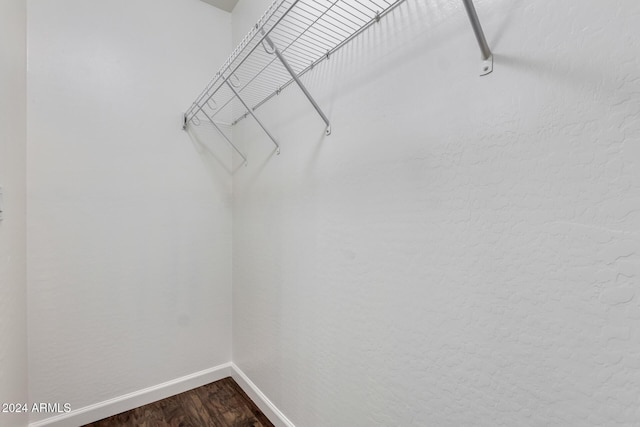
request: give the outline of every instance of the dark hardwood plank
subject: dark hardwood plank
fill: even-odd
[[[230,376],[221,380],[123,413],[89,424],[83,427],[274,427],[273,425]]]

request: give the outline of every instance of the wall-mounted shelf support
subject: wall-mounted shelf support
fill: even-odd
[[[280,151],[280,145],[257,116],[255,111],[291,84],[295,82],[325,123],[327,136],[331,133],[330,120],[301,81],[302,76],[384,17],[406,0],[275,0],[240,43],[185,113],[183,128],[187,129],[190,124],[198,125],[205,116],[246,162],[246,158],[213,121],[217,117],[233,125],[251,115],[275,145],[278,155]],[[486,40],[472,0],[462,0],[465,7],[482,54],[481,75],[490,74],[493,69],[493,56]]]
[[[276,147],[276,154],[280,154],[280,148],[278,143],[261,121],[258,118],[253,111],[253,110],[245,101],[240,95],[234,86],[229,80],[228,77],[225,82],[229,88],[233,93],[237,99],[241,102],[248,112],[254,119],[268,136],[272,141]]]
[[[331,127],[329,119],[327,117],[306,88],[281,52],[275,44],[271,40],[268,35],[264,35],[264,39],[272,50],[270,51],[265,48],[265,51],[270,54],[275,54],[296,83],[326,124],[326,128],[325,132],[327,136],[331,134]],[[329,55],[327,52],[327,59]]]
[[[219,133],[241,157],[245,166],[248,164],[246,156],[243,154],[231,140],[214,121],[204,110],[202,112],[209,121]]]
[[[198,112],[203,114],[211,124],[217,131],[225,140],[241,157],[245,166],[248,164],[247,158],[246,157],[231,140],[224,132],[208,113],[200,107]],[[187,129],[189,121],[186,112],[183,116],[183,130]]]
[[[487,42],[481,25],[474,5],[473,0],[463,0],[468,16],[481,51],[482,59],[480,76],[483,76],[489,74],[493,71],[493,56],[490,48]]]

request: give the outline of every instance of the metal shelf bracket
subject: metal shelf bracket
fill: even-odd
[[[331,134],[330,120],[302,82],[301,77],[370,27],[377,23],[406,0],[325,0],[274,0],[269,7],[235,49],[185,113],[182,125],[186,131],[192,123],[195,127],[207,119],[247,164],[247,158],[223,131],[214,119],[229,122],[232,126],[251,115],[275,146],[276,152],[280,155],[280,144],[256,115],[255,111],[294,82],[299,87],[324,122],[326,136]],[[486,39],[475,8],[473,0],[462,0],[473,29],[481,54],[480,75],[484,76],[493,72],[493,56]]]
[[[204,109],[200,108],[199,112],[203,114],[211,124],[224,139],[240,156],[243,160],[244,165],[247,166],[248,164],[247,158],[223,131],[207,112]],[[183,130],[187,130],[189,122],[185,113],[183,116]],[[197,125],[196,126],[200,125],[200,121],[194,121],[193,119],[190,121]]]
[[[473,0],[463,0],[464,4],[481,52],[482,60],[480,71],[480,75],[483,76],[490,74],[493,70],[493,55],[487,42],[481,25],[474,5]]]
[[[263,47],[268,54],[275,54],[292,78],[296,83],[320,116],[326,125],[325,135],[331,135],[331,126],[328,118],[324,113],[290,65],[277,46],[273,42],[267,34],[266,35],[262,29],[262,33],[264,37],[264,41],[266,41],[269,46],[270,50],[263,45]],[[329,52],[325,55],[329,58]]]
[[[272,141],[276,148],[276,154],[280,155],[280,148],[278,143],[276,140],[260,120],[255,114],[252,109],[245,101],[240,95],[236,89],[236,88],[230,81],[228,77],[225,82],[229,88],[246,109],[249,114],[250,114],[263,130]]]

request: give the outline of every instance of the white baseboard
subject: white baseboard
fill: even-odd
[[[160,400],[204,385],[230,376],[235,377],[234,366],[231,362],[179,378],[154,386],[72,411],[68,413],[55,416],[29,424],[29,427],[75,427],[83,425]]]
[[[231,362],[232,372],[231,376],[272,423],[277,427],[296,427],[265,395],[247,376],[238,366]]]
[[[296,427],[234,363],[230,362],[225,364],[182,377],[151,387],[85,407],[29,424],[29,427],[76,427],[136,408],[222,379],[231,376],[272,423],[277,427]]]

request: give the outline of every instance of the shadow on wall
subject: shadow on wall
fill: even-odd
[[[242,167],[243,163],[241,159],[237,160],[234,158],[231,147],[223,139],[212,126],[202,124],[198,126],[191,125],[187,128],[186,132],[192,143],[213,183],[225,194],[230,193],[230,177]]]
[[[231,158],[231,148],[228,144],[218,133],[213,126],[201,122],[199,125],[190,124],[186,131],[198,153],[202,156],[205,163],[216,168],[223,169],[228,174],[232,174],[236,172],[242,164],[241,162],[233,162]]]
[[[503,38],[508,32],[512,25],[515,20],[516,11],[520,9],[520,5],[522,4],[522,0],[515,0],[511,2],[503,16],[500,17],[500,24],[495,26],[492,31],[492,35],[486,35],[489,41],[489,45],[494,49],[498,48]]]
[[[405,2],[385,16],[379,23],[373,25],[349,43],[348,47],[337,52],[315,72],[311,72],[305,77],[311,86],[326,86],[326,82],[332,82],[331,94],[342,94],[351,92],[359,81],[368,81],[378,77],[396,72],[398,68],[413,64],[420,65],[425,54],[439,55],[438,61],[446,68],[447,62],[457,55],[461,61],[461,68],[470,61],[474,64],[479,61],[480,54],[467,15],[461,2],[441,1],[432,2]],[[508,6],[506,16],[501,4],[491,4],[489,10],[485,7],[478,6],[481,22],[492,47],[497,44],[514,20],[514,15],[520,8],[521,0],[517,0]],[[457,39],[465,39],[470,49],[441,57],[438,52]],[[438,77],[438,73],[434,74],[431,68],[424,72],[432,79]],[[354,76],[351,70],[355,67],[366,72]],[[448,73],[444,73],[442,78],[448,77]],[[474,52],[470,58],[469,50]]]
[[[303,79],[313,93],[319,95],[318,100],[324,110],[330,115],[337,94],[345,94],[355,89],[357,81],[374,79],[381,75],[397,72],[397,64],[411,63],[428,51],[437,51],[456,38],[467,38],[471,50],[476,48],[472,31],[461,3],[440,0],[432,2],[406,2],[353,40],[350,48],[340,50],[323,65],[305,75]],[[211,125],[203,121],[199,126],[191,125],[188,133],[195,147],[210,171],[224,171],[228,175],[234,175],[243,165],[242,160],[236,155],[228,144]],[[518,12],[522,12],[522,0],[516,0],[508,5],[506,13],[495,4],[488,4],[480,10],[481,22],[489,24],[485,30],[493,48],[498,44],[514,21]],[[254,171],[254,176],[259,176],[275,151],[268,154],[262,153],[258,160],[254,155],[249,161],[259,161],[260,165]],[[455,17],[455,24],[447,26],[447,30],[434,32],[433,28],[448,22]],[[291,117],[292,122],[307,114],[306,110],[296,110]],[[510,59],[502,55],[496,55],[496,60],[513,66]],[[445,77],[446,73],[430,73],[430,78]],[[362,65],[356,68],[366,73],[353,73],[354,63]],[[465,67],[464,63],[478,60],[474,57],[465,60],[461,67]],[[326,88],[329,81],[329,90],[316,90],[316,86]],[[286,144],[287,140],[283,139],[279,143]],[[495,14],[495,10],[500,10],[500,15]],[[459,55],[468,55],[466,50]],[[413,48],[401,48],[408,45]],[[292,84],[292,90],[298,89]],[[226,133],[230,127],[224,127]],[[445,63],[448,58],[441,58]],[[310,163],[316,161],[311,157]],[[318,145],[316,153],[321,149]]]
[[[537,78],[549,79],[558,82],[559,85],[573,89],[577,94],[587,92],[597,97],[607,97],[620,92],[625,88],[625,78],[619,71],[608,69],[598,69],[594,67],[590,67],[585,57],[585,62],[579,63],[575,61],[562,61],[555,57],[527,57],[522,55],[508,54],[494,54],[494,60],[506,68],[517,70],[523,74],[529,74]]]

